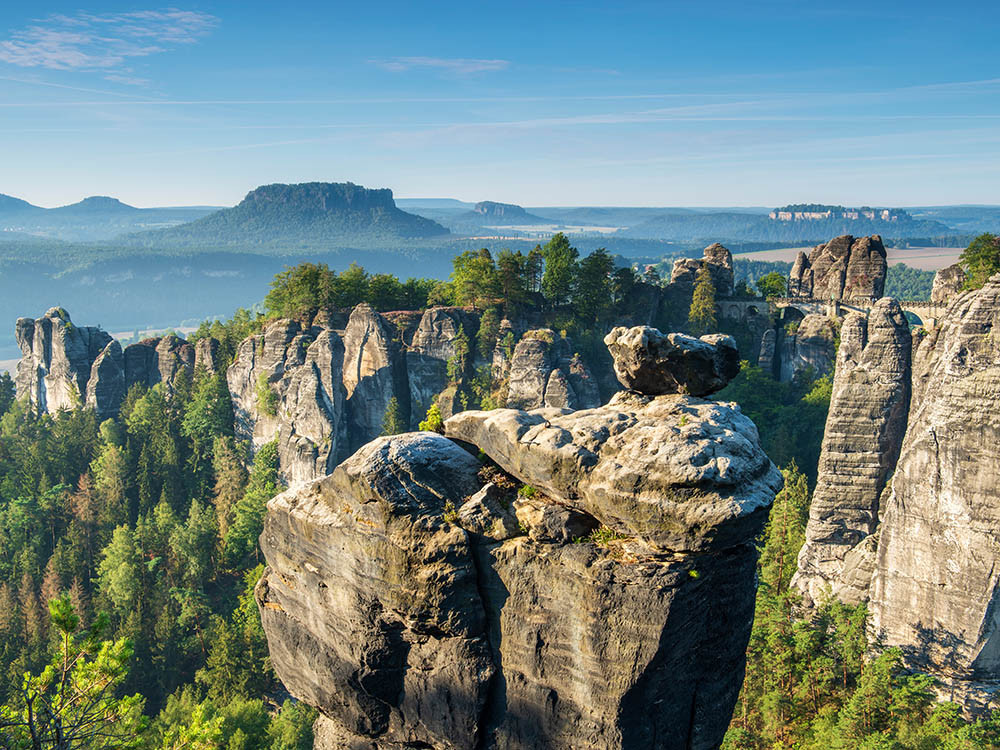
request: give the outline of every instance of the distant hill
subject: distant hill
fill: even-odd
[[[312,247],[336,248],[347,247],[367,247],[446,236],[449,230],[434,221],[403,211],[396,206],[390,189],[369,189],[350,183],[267,184],[252,191],[235,207],[221,210],[190,223],[166,229],[132,235],[125,241],[132,245],[168,248],[183,246],[188,250],[263,247],[297,249]]]
[[[0,195],[0,233],[12,236],[24,236],[73,242],[109,241],[127,233],[150,229],[167,227],[197,219],[217,209],[201,207],[184,207],[140,209],[126,204],[115,198],[104,196],[92,196],[73,204],[47,209],[7,195]]]
[[[554,221],[529,213],[520,205],[502,203],[491,201],[481,201],[475,205],[471,212],[474,216],[462,215],[472,220],[479,220],[486,226],[504,226],[542,224],[552,224]]]
[[[50,213],[59,215],[82,214],[134,214],[143,210],[126,204],[115,198],[104,196],[91,196],[76,203],[50,209]]]

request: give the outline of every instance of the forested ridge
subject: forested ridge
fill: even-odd
[[[320,264],[299,265],[276,276],[262,315],[240,310],[228,321],[206,322],[191,339],[212,335],[220,340],[218,373],[199,370],[167,387],[132,387],[117,418],[99,423],[93,411],[79,408],[46,415],[15,399],[9,375],[0,383],[0,748],[60,747],[32,740],[32,732],[76,731],[73,748],[310,749],[313,711],[289,699],[272,673],[252,591],[262,566],[257,542],[268,500],[281,490],[274,444],[261,446],[251,460],[248,446],[236,441],[224,369],[240,341],[275,317],[312,318],[318,311],[368,302],[381,311],[450,303],[479,310],[483,351],[493,346],[501,315],[519,316],[574,336],[584,348],[597,350],[607,325],[643,310],[660,288],[658,273],[617,266],[604,251],[583,257],[560,234],[543,246],[524,252],[472,250],[457,257],[449,282],[396,278],[355,267],[339,274]],[[902,673],[898,653],[890,650],[866,662],[865,611],[829,602],[812,621],[800,620],[789,584],[801,544],[830,395],[831,377],[806,374],[782,384],[745,361],[741,373],[718,397],[736,401],[758,426],[766,453],[782,468],[786,482],[762,539],[756,619],[749,647],[746,680],[725,748],[870,748],[908,750],[1000,747],[1000,718],[966,722],[956,705],[935,703],[930,677]],[[745,295],[772,288],[762,275]],[[972,257],[980,276],[992,271],[980,262],[984,251]],[[681,328],[693,329],[694,304]]]

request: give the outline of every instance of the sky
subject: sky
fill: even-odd
[[[796,202],[897,206],[1000,202],[1000,57],[996,50],[1000,2],[717,1],[713,2],[396,2],[210,2],[140,5],[118,2],[11,2],[0,17],[0,191],[45,206],[63,205],[90,195],[111,195],[137,206],[233,205],[258,184],[331,180],[392,189],[397,197],[447,197],[534,205],[773,206]]]

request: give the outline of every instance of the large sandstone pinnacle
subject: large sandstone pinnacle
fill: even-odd
[[[888,298],[877,301],[868,314],[852,313],[843,322],[830,404],[819,462],[817,483],[811,502],[805,542],[799,554],[797,572],[791,584],[802,593],[804,606],[812,608],[830,594],[854,604],[866,599],[874,549],[869,537],[877,531],[881,497],[898,458],[906,427],[911,391],[911,337],[908,323],[897,301]]]
[[[274,667],[291,694],[320,709],[315,747],[321,750],[352,748],[601,749],[649,748],[710,750],[720,745],[741,685],[754,606],[757,539],[782,478],[761,450],[755,426],[734,407],[685,394],[624,391],[603,407],[574,412],[564,408],[462,412],[446,421],[446,436],[423,432],[379,438],[364,446],[326,477],[272,499],[260,540],[268,565],[256,593]],[[664,363],[651,362],[657,376],[635,367],[636,382],[659,382]]]

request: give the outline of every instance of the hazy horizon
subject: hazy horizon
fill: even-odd
[[[0,30],[0,107],[6,146],[2,192],[45,206],[66,205],[89,195],[110,195],[137,206],[233,205],[256,185],[278,182],[349,181],[370,187],[391,187],[399,197],[443,196],[541,206],[771,206],[803,200],[846,205],[994,204],[1000,163],[1000,75],[993,51],[1000,6],[982,3],[843,3],[813,8],[779,0],[752,5],[724,1],[704,10],[681,3],[578,4],[572,7],[514,2],[486,8],[460,3],[415,4],[399,2],[347,7],[246,3],[237,11],[220,2],[139,7],[115,1],[87,7],[62,1],[7,8]]]

